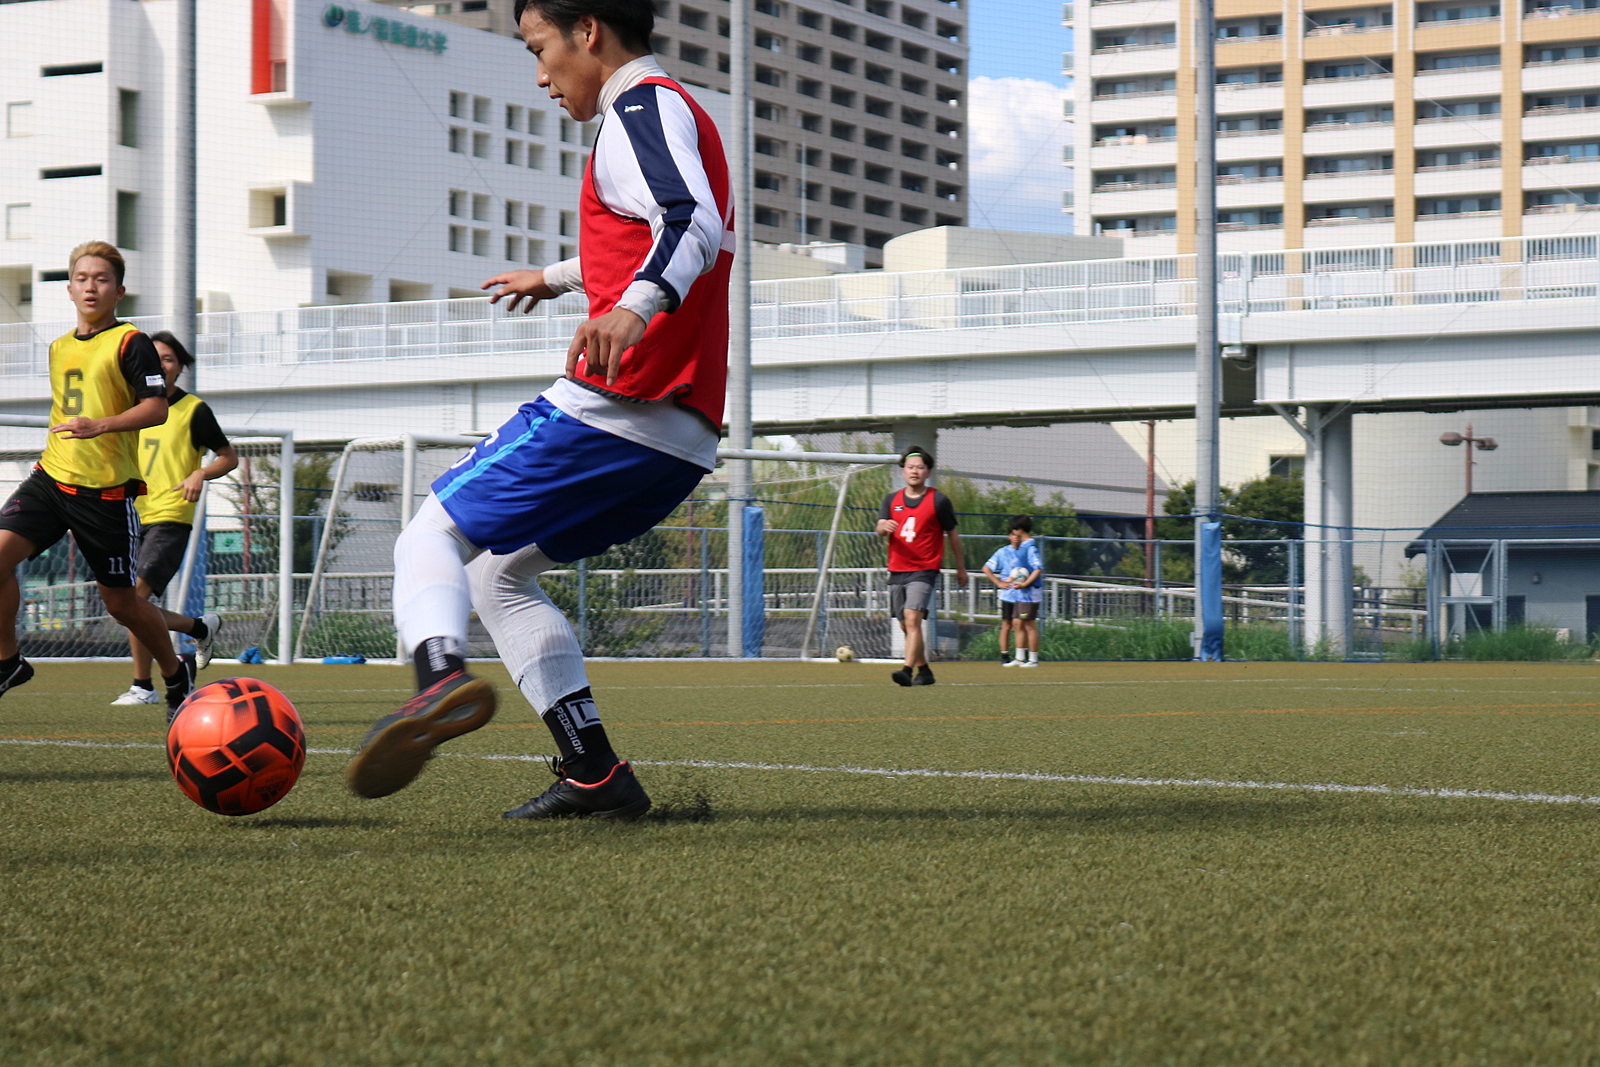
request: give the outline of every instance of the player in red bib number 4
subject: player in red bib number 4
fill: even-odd
[[[890,613],[898,621],[905,636],[905,665],[892,673],[891,679],[901,686],[932,685],[936,681],[927,661],[922,624],[929,614],[933,594],[943,562],[946,536],[955,559],[958,583],[964,586],[968,579],[954,509],[948,497],[926,484],[933,468],[932,456],[918,447],[904,453],[901,467],[906,486],[885,498],[875,532],[888,539]]]

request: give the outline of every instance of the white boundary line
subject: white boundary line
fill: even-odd
[[[1338,783],[1301,783],[1201,778],[1156,778],[973,770],[897,769],[756,762],[684,760],[650,761],[633,761],[637,766],[718,770],[747,770],[821,774],[840,774],[894,779],[901,778],[955,779],[1116,786],[1194,788],[1443,799],[1474,799],[1507,802],[1564,805],[1600,805],[1600,796],[1534,793],[1454,788],[1426,788]],[[163,745],[141,742],[116,743],[69,740],[0,738],[0,745],[121,749],[164,749]],[[544,762],[548,757],[528,754],[487,754],[440,753],[458,758],[493,761]],[[322,755],[352,755],[354,750],[338,748],[310,748],[307,753]]]

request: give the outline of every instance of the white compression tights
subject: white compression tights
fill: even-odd
[[[407,655],[429,637],[443,637],[455,655],[465,654],[469,612],[475,607],[513,678],[536,711],[543,714],[561,698],[588,685],[582,654],[569,623],[537,583],[538,575],[555,566],[535,544],[505,556],[488,553],[468,541],[431,493],[395,543],[394,616]]]

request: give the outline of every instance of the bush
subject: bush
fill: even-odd
[[[1392,645],[1385,658],[1405,661],[1432,661],[1436,659],[1448,659],[1486,662],[1543,661],[1572,661],[1589,659],[1597,652],[1592,644],[1581,642],[1561,641],[1557,629],[1521,624],[1508,626],[1503,632],[1481,631],[1451,637],[1444,645],[1439,656],[1435,655],[1432,642],[1427,639],[1410,640]]]

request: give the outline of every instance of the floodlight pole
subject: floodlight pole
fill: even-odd
[[[197,352],[196,319],[197,289],[197,100],[196,77],[197,56],[196,33],[197,0],[179,0],[177,10],[175,169],[172,268],[172,330],[192,352]],[[189,391],[195,391],[197,376],[192,367],[183,372],[180,380]]]
[[[1197,653],[1204,634],[1202,605],[1208,596],[1216,598],[1221,590],[1208,588],[1214,582],[1201,564],[1202,526],[1218,519],[1220,500],[1220,355],[1217,342],[1216,209],[1215,11],[1214,0],[1197,0],[1194,31],[1196,136],[1195,141],[1195,215],[1196,407],[1197,460],[1194,510],[1196,517],[1196,573],[1195,626]]]
[[[728,148],[736,246],[730,282],[728,374],[727,379],[727,445],[734,449],[749,449],[753,441],[751,407],[751,266],[752,182],[750,98],[749,0],[732,0],[730,7],[730,73],[731,143]],[[728,460],[727,505],[727,645],[730,658],[744,655],[743,510],[751,495],[751,463],[745,459]]]

